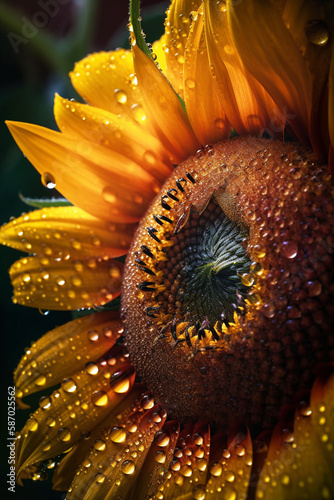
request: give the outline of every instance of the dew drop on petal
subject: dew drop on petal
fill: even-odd
[[[101,390],[102,391],[98,391],[92,394],[91,400],[94,405],[99,407],[106,406],[108,403],[109,399],[107,394],[105,391]]]
[[[85,368],[87,373],[91,375],[96,375],[99,371],[98,365],[96,363],[90,362],[86,364]]]
[[[68,393],[73,393],[76,391],[77,387],[77,386],[74,380],[70,378],[63,380],[61,385],[63,390]]]
[[[93,446],[96,451],[104,451],[106,447],[106,442],[101,439],[99,439],[95,441]]]
[[[132,114],[134,118],[138,123],[142,123],[146,118],[146,116],[144,110],[140,104],[134,104],[131,108]]]
[[[327,24],[321,20],[317,19],[308,21],[305,27],[305,33],[310,43],[314,45],[321,46],[325,45],[328,41],[329,37],[329,29]]]
[[[28,419],[26,423],[26,427],[29,431],[34,432],[37,430],[39,425],[37,420],[31,417],[31,418]]]
[[[121,465],[121,469],[124,474],[129,475],[133,474],[135,470],[135,464],[133,461],[129,460],[125,460]]]
[[[71,438],[71,434],[70,429],[66,428],[62,428],[58,430],[58,439],[63,442],[71,441],[70,440]]]
[[[41,386],[45,385],[46,381],[46,377],[43,375],[39,375],[37,379],[34,381],[35,385],[40,386]]]
[[[47,173],[43,173],[41,177],[42,184],[49,189],[52,189],[56,187],[56,182],[54,177],[51,173],[45,172]]]
[[[93,342],[97,341],[99,338],[99,333],[95,330],[90,330],[88,333],[88,339]]]
[[[106,477],[103,473],[97,473],[95,476],[96,483],[101,484],[105,481]]]
[[[162,464],[166,462],[166,458],[167,456],[165,452],[161,450],[158,450],[156,453],[155,457],[154,457],[156,462]]]
[[[102,192],[102,196],[105,201],[109,203],[116,203],[117,199],[112,189],[112,188],[107,186],[107,187],[104,188]]]
[[[213,464],[210,470],[211,475],[217,477],[221,475],[223,470],[222,465],[218,462]]]
[[[42,410],[46,410],[50,409],[52,402],[50,397],[48,396],[43,396],[40,398],[39,405]]]
[[[111,430],[110,434],[110,438],[113,442],[118,443],[122,443],[125,441],[126,437],[126,431],[121,427],[115,427]]]
[[[115,89],[114,92],[115,97],[118,103],[123,104],[125,104],[127,101],[127,95],[123,90],[119,89]]]

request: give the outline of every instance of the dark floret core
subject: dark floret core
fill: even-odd
[[[334,246],[334,192],[327,166],[318,162],[313,153],[296,144],[255,138],[237,138],[205,148],[178,166],[167,181],[141,221],[127,258],[122,295],[122,316],[124,321],[126,344],[138,373],[159,402],[166,404],[172,417],[183,422],[205,420],[213,424],[228,426],[232,421],[241,420],[251,426],[271,427],[277,419],[281,405],[293,403],[296,392],[312,387],[315,366],[334,359],[334,337],[332,331],[334,312],[333,258]]]

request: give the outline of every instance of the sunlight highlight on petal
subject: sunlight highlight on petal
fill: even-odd
[[[258,82],[252,76],[245,67],[236,49],[228,20],[225,2],[207,2],[205,4],[205,30],[212,78],[224,110],[228,119],[238,134],[256,134],[262,129],[271,128],[274,134],[281,133],[283,129],[284,117],[278,111],[272,99]]]
[[[60,130],[66,135],[81,140],[88,140],[94,143],[103,145],[110,149],[110,156],[116,152],[125,156],[155,177],[161,183],[170,173],[172,169],[172,165],[169,159],[166,151],[159,140],[141,127],[123,116],[118,116],[102,109],[61,98],[56,94],[54,106],[54,113],[57,124]]]
[[[231,126],[228,121],[218,98],[209,69],[209,63],[204,30],[203,17],[203,3],[198,12],[194,17],[187,42],[185,53],[184,72],[183,76],[184,82],[184,96],[186,107],[190,122],[198,138],[202,145],[212,144],[221,140],[226,139],[230,136]],[[206,89],[204,94],[202,89]]]
[[[302,56],[291,35],[281,18],[277,6],[270,2],[262,2],[258,0],[252,0],[238,4],[228,3],[229,20],[234,42],[245,65],[251,73],[264,87],[274,100],[282,116],[284,116],[301,143],[308,144],[308,127],[311,105],[311,81],[309,71],[303,60]]]
[[[166,77],[172,82],[177,93],[183,98],[183,74],[184,54],[192,19],[192,14],[196,13],[201,3],[199,0],[173,0],[167,12],[167,17],[165,22],[166,64]]]
[[[67,199],[94,216],[110,221],[121,222],[136,222],[144,212],[148,203],[159,189],[159,185],[150,174],[141,169],[137,164],[115,151],[111,158],[109,149],[102,145],[95,145],[87,140],[78,140],[39,126],[16,122],[6,122],[18,145],[39,172],[43,178],[52,178],[55,186]]]
[[[194,134],[190,125],[187,115],[183,109],[178,97],[165,77],[150,58],[143,53],[138,47],[135,41],[132,42],[132,48],[134,59],[134,64],[140,90],[142,94],[145,111],[154,127],[157,136],[161,141],[169,152],[174,163],[178,163],[197,150],[200,145]]]

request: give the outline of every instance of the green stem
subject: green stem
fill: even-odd
[[[142,32],[140,20],[140,0],[130,0],[130,21],[133,27],[136,42],[139,48],[148,56],[153,60],[152,54],[147,45],[144,37]]]

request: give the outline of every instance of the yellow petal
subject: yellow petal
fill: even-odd
[[[86,140],[80,140],[65,136],[64,134],[35,125],[16,122],[6,122],[15,140],[22,151],[40,173],[43,179],[52,179],[58,190],[71,202],[91,214],[102,219],[118,222],[136,222],[144,212],[149,202],[159,189],[159,185],[155,179],[136,164],[124,156],[115,152],[111,153],[109,149],[102,145],[98,145]]]
[[[259,81],[274,100],[280,111],[281,115],[285,116],[292,129],[302,144],[308,144],[308,126],[311,102],[311,83],[310,74],[299,49],[296,45],[291,34],[282,20],[277,6],[270,2],[263,2],[259,0],[251,0],[246,2],[236,3],[228,2],[229,23],[231,27],[235,44],[244,64],[254,77]]]
[[[203,3],[198,12],[194,18],[188,38],[185,52],[184,75],[184,98],[190,122],[195,133],[202,145],[212,144],[221,140],[229,138],[230,134],[231,128],[217,95],[213,84],[213,80],[209,68],[209,63],[204,30],[203,17]]]
[[[163,35],[162,35],[160,39],[156,41],[152,44],[152,50],[156,57],[156,63],[157,61],[159,67],[164,74],[166,74],[167,63],[166,62],[166,53],[167,47],[166,42],[166,38],[165,34]]]
[[[244,499],[247,497],[248,486],[252,469],[252,443],[249,431],[242,430],[233,435],[231,430],[229,441],[227,448],[223,449],[221,439],[217,436],[215,440],[212,444],[212,453],[210,467],[210,473],[207,484],[208,496],[208,500],[215,500],[217,491],[222,491],[224,498],[234,498],[235,492],[239,493],[237,498]]]
[[[11,267],[9,272],[14,289],[13,301],[22,305],[48,310],[73,310],[104,305],[118,296],[121,290],[123,264],[118,261],[110,259],[106,260],[100,260],[93,258],[83,261],[75,261],[45,257],[28,257],[15,262]]]
[[[122,49],[111,52],[101,52],[92,54],[77,63],[70,75],[73,86],[82,97],[89,103],[96,107],[101,108],[116,115],[121,115],[128,118],[135,123],[147,128],[148,124],[142,106],[141,96],[136,84],[136,80],[131,52]]]
[[[132,390],[128,392],[124,398],[115,408],[111,409],[107,416],[87,435],[83,435],[79,442],[73,447],[71,451],[64,456],[56,469],[52,479],[53,485],[53,489],[63,491],[68,490],[73,479],[74,473],[81,465],[87,469],[91,466],[91,462],[85,458],[92,447],[99,452],[101,447],[100,443],[105,432],[115,427],[121,422],[125,422],[127,417],[130,413],[131,409],[139,405],[141,400],[145,395],[146,390],[144,384],[136,384],[133,386]]]
[[[94,143],[103,145],[110,149],[110,156],[115,153],[123,155],[139,165],[142,169],[147,171],[155,177],[159,182],[163,182],[169,175],[172,169],[172,165],[160,141],[146,130],[126,118],[122,115],[118,116],[102,109],[61,98],[57,94],[55,98],[54,111],[55,119],[60,130],[66,135],[81,140],[87,140]]]
[[[240,135],[257,134],[264,129],[271,129],[274,135],[282,131],[285,118],[260,84],[252,77],[243,64],[236,49],[228,21],[225,2],[215,2],[205,1],[205,29],[209,58],[211,65],[213,80],[223,108],[231,125]]]
[[[45,399],[41,407],[33,413],[26,423],[20,434],[19,445],[17,452],[17,468],[19,472],[25,468],[42,460],[57,456],[70,448],[85,434],[89,432],[100,422],[117,406],[131,389],[134,381],[135,375],[132,365],[122,363],[123,354],[121,352],[116,362],[114,357],[110,356],[97,362],[98,371],[94,374],[88,369],[78,372],[71,377],[62,381],[62,386],[48,397],[49,406],[45,407]],[[113,362],[108,364],[108,358]]]
[[[21,398],[38,391],[54,386],[80,369],[88,363],[97,359],[111,348],[123,331],[123,326],[117,312],[107,311],[92,314],[79,318],[54,329],[44,335],[27,349],[15,372],[16,397]]]
[[[186,114],[176,94],[164,76],[152,60],[139,49],[135,41],[133,41],[132,46],[135,70],[138,80],[138,86],[142,94],[143,104],[148,118],[154,127],[156,135],[170,153],[173,162],[178,163],[185,159],[196,151],[200,145],[193,132]]]
[[[154,495],[158,492],[159,488],[163,483],[167,476],[170,463],[172,459],[179,433],[180,425],[178,421],[168,421],[155,436],[140,473],[138,480],[135,487],[136,493],[136,500],[144,500],[147,498],[154,498]]]
[[[333,477],[334,455],[334,374],[325,383],[323,379],[316,380],[312,390],[310,406],[301,406],[295,415],[293,432],[286,439],[286,431],[280,422],[274,432],[266,461],[259,479],[256,498],[266,500],[287,500],[297,498],[314,498],[331,499],[334,495],[334,481]]]
[[[65,207],[52,207],[34,211],[23,215],[5,225],[0,228],[0,243],[21,251],[28,252],[39,257],[46,257],[51,255],[55,258],[77,259],[89,257],[117,257],[126,253],[131,243],[136,224],[126,224],[108,223],[92,216],[77,207],[69,206]]]
[[[183,72],[184,56],[188,34],[190,30],[192,16],[198,9],[201,3],[199,0],[173,0],[170,7],[167,12],[167,16],[165,24],[165,40],[166,48],[165,52],[166,64],[166,75],[168,79],[172,84],[178,94],[183,98]]]
[[[181,497],[190,493],[193,495],[188,498],[201,498],[200,493],[205,494],[205,488],[210,450],[210,428],[205,424],[199,423],[193,429],[189,426],[185,427],[180,434],[179,439],[176,445],[176,452],[170,464],[169,470],[170,474],[168,475],[164,484],[160,489],[166,499],[172,499]]]
[[[76,474],[67,496],[68,500],[78,499],[85,500],[91,500],[99,498],[106,500],[117,498],[128,498],[131,491],[135,490],[135,483],[156,432],[162,427],[166,419],[167,413],[160,405],[156,405],[143,414],[140,407],[127,418],[125,423],[105,433],[101,440],[104,444],[104,448],[97,451],[93,449],[85,458],[93,464],[87,469],[83,464],[79,469]]]
[[[328,74],[333,50],[331,38],[334,33],[334,2],[311,2],[307,0],[296,0],[292,2],[286,2],[282,13],[282,17],[303,57],[304,62],[310,73],[312,85],[311,110],[309,120],[309,137],[313,149],[322,161],[327,162],[329,145],[328,126],[328,114],[332,109],[328,103]]]

